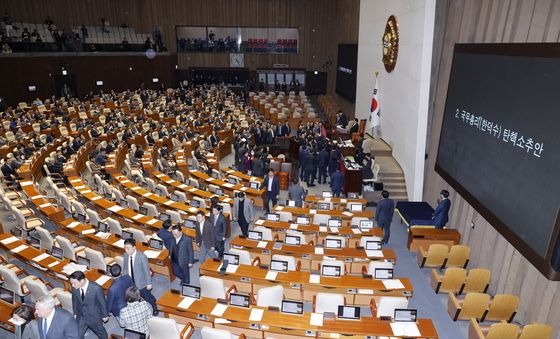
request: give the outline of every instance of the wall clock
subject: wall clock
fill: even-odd
[[[244,54],[242,53],[230,53],[230,67],[235,67],[240,68],[244,67]]]
[[[399,34],[398,25],[395,16],[391,15],[388,19],[386,25],[384,33],[382,38],[383,54],[382,60],[385,67],[386,71],[390,73],[395,67],[397,60],[398,55],[399,39]]]

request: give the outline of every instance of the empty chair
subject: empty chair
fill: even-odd
[[[294,271],[299,270],[300,266],[300,262],[296,263],[295,257],[283,255],[275,254],[272,256],[272,260],[282,261],[286,261],[288,264],[288,271]]]
[[[469,260],[470,251],[470,247],[465,245],[453,245],[449,251],[449,253],[444,265],[446,267],[461,267],[466,268]]]
[[[38,225],[35,229],[37,232],[40,238],[41,243],[41,247],[49,251],[51,251],[54,243],[54,240],[50,232],[46,229]]]
[[[487,339],[517,339],[519,335],[519,326],[517,325],[506,323],[499,323],[493,324],[489,327],[487,331],[482,329],[478,323],[476,319],[471,319],[469,325],[469,331],[468,338]]]
[[[313,216],[313,220],[312,223],[315,224],[322,224],[326,225],[328,224],[328,220],[332,217],[330,215],[322,214],[316,214]]]
[[[487,269],[478,268],[476,269],[472,269],[469,271],[465,281],[465,283],[460,293],[466,293],[475,292],[486,293],[490,283],[491,276],[491,272]]]
[[[28,276],[20,279],[17,275],[16,271],[11,267],[14,265],[9,264],[7,265],[0,265],[0,275],[2,278],[2,286],[14,292],[15,294],[23,299],[23,297],[28,295],[29,291],[25,287],[23,283],[29,279],[38,279],[34,276]]]
[[[185,193],[177,190],[175,190],[173,194],[175,194],[177,197],[179,202],[186,203],[187,201],[187,197]]]
[[[155,205],[150,203],[145,202],[141,205],[146,208],[148,217],[149,216],[153,216],[156,217],[159,215],[159,211],[158,211],[156,206]]]
[[[340,268],[340,276],[344,276],[346,271],[345,268],[344,262],[341,260],[323,259],[321,262],[319,269],[322,275],[322,270],[321,268],[326,265],[331,266],[336,266]]]
[[[360,226],[360,221],[365,220],[365,221],[369,220],[369,218],[363,217],[352,217],[351,222],[350,221],[351,226]]]
[[[185,178],[182,172],[178,171],[175,171],[175,176],[176,180],[181,181],[179,182],[183,183],[185,182]]]
[[[102,220],[97,212],[97,211],[92,210],[90,209],[86,209],[86,214],[89,220],[89,223],[94,226],[98,226],[102,221]]]
[[[235,335],[228,331],[223,329],[219,329],[208,327],[203,327],[200,332],[201,336],[202,339],[244,339],[246,338],[244,334],[238,335],[240,336]]]
[[[390,297],[384,296],[380,297],[378,302],[375,302],[375,299],[373,299],[372,312],[376,317],[394,317],[394,309],[404,309],[408,308],[408,299],[404,297]]]
[[[519,339],[551,339],[552,337],[553,330],[552,326],[545,324],[539,324],[535,323],[533,324],[525,325],[522,330],[521,335],[520,333]]]
[[[200,279],[201,297],[216,299],[228,299],[229,294],[231,290],[237,290],[234,284],[227,290],[222,279],[211,277],[205,276],[201,276]]]
[[[79,201],[75,200],[71,200],[70,202],[73,210],[73,213],[76,215],[80,215],[84,217],[84,219],[87,215],[84,207]]]
[[[11,209],[12,213],[16,220],[16,225],[21,228],[25,230],[31,230],[38,226],[43,226],[44,222],[40,219],[36,218],[33,216],[25,217],[23,213],[17,208],[12,206]]]
[[[363,266],[362,270],[362,274],[369,274],[373,276],[375,276],[375,270],[378,269],[393,269],[393,263],[389,262],[381,261],[370,261],[367,268],[367,271],[365,271],[365,266]]]
[[[380,242],[382,241],[382,238],[377,236],[362,236],[360,239],[359,246],[365,248],[367,244],[367,242],[373,241]]]
[[[85,257],[90,260],[90,268],[93,269],[98,269],[104,271],[106,271],[107,265],[111,265],[115,262],[113,258],[106,257],[99,251],[87,247],[84,249]]]
[[[258,227],[254,227],[254,231],[262,232],[262,240],[265,241],[271,241],[273,240],[272,233],[271,229],[261,226],[256,226]]]
[[[77,256],[76,253],[83,251],[85,247],[81,246],[74,248],[71,242],[71,241],[66,238],[59,235],[54,238],[56,242],[62,250],[63,252],[63,256],[68,259],[75,262],[77,260]]]
[[[514,295],[504,294],[497,294],[493,299],[489,307],[488,311],[482,319],[481,321],[504,321],[511,322],[516,315],[519,303],[519,297]]]
[[[338,306],[345,305],[345,299],[342,294],[322,293],[317,293],[313,298],[313,312],[318,313],[323,313],[328,312],[336,314],[338,313]]]
[[[276,285],[276,286],[261,288],[257,293],[256,299],[257,305],[263,307],[267,307],[271,306],[280,308],[281,306],[284,295],[284,289],[282,285]]]
[[[418,249],[418,253],[417,257],[418,261],[420,267],[442,267],[444,264],[448,254],[448,246],[441,244],[433,244],[429,246],[427,253],[421,245]]]
[[[226,251],[229,252],[227,253],[238,255],[239,257],[239,264],[244,265],[251,265],[252,263],[250,255],[250,252],[246,250],[232,248]]]
[[[167,210],[165,213],[169,215],[171,220],[173,224],[177,224],[182,222],[181,215],[179,212],[172,210]]]
[[[114,219],[110,217],[107,217],[105,220],[109,228],[110,233],[120,236],[122,235],[122,227],[119,221]]]
[[[152,192],[154,192],[156,189],[156,185],[155,181],[150,178],[144,178],[144,182],[145,181],[147,185],[149,190]]]
[[[114,187],[111,188],[111,193],[112,195],[115,199],[117,203],[121,204],[125,200],[124,196],[120,190]]]
[[[72,298],[72,297],[71,293],[67,291],[62,290],[56,292],[56,298],[60,303],[61,307],[68,311],[68,312],[73,313]]]
[[[35,279],[25,279],[23,283],[30,293],[31,301],[34,302],[38,299],[43,296],[48,295],[55,297],[58,292],[63,291],[63,288],[54,288],[50,290],[48,289],[46,283],[37,278]]]
[[[164,185],[160,184],[159,183],[156,187],[156,192],[160,193],[161,196],[165,196],[165,197],[169,196],[169,193],[167,189]]]
[[[139,204],[136,198],[129,195],[128,194],[125,198],[127,202],[128,208],[134,209],[135,211],[139,211]]]
[[[147,320],[148,327],[150,332],[150,339],[169,339],[173,338],[184,339],[190,338],[194,332],[194,327],[189,323],[186,325],[178,324],[174,319],[158,317],[152,317]]]
[[[147,242],[146,236],[145,235],[143,231],[135,228],[125,228],[122,230],[132,233],[134,239],[138,242],[142,243]]]
[[[326,245],[329,240],[333,240],[335,241],[340,240],[342,248],[346,248],[347,246],[347,238],[343,236],[339,236],[329,235],[325,237],[325,243]]]
[[[300,232],[293,230],[288,230],[286,233],[287,236],[298,237],[300,245],[307,244],[306,239],[306,235],[301,232]]]
[[[462,288],[466,278],[466,270],[462,268],[447,268],[443,275],[438,273],[436,269],[432,269],[431,280],[431,284],[436,293],[444,292],[442,293],[458,293]]]
[[[448,298],[448,312],[455,322],[457,319],[467,320],[471,318],[481,319],[488,308],[490,300],[490,295],[483,293],[468,293],[463,299],[457,298],[454,294],[450,292]]]
[[[193,178],[189,178],[189,185],[197,188],[200,187],[198,180]]]
[[[293,217],[291,212],[280,211],[276,213],[278,213],[280,217],[280,221],[287,222],[291,221]]]

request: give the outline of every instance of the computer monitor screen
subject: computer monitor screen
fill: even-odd
[[[199,189],[205,191],[206,190],[206,186],[204,184],[200,183],[198,187]]]
[[[146,215],[148,215],[148,211],[146,207],[144,206],[140,206],[139,209],[139,214]]]
[[[156,250],[163,250],[163,246],[164,246],[163,240],[152,238],[150,238],[149,243],[149,247],[150,247]]]
[[[373,228],[374,224],[374,221],[372,220],[360,220],[359,228],[360,227],[362,229],[369,229]]]
[[[200,208],[200,201],[195,199],[193,199],[190,201],[190,205],[195,208]]]
[[[96,83],[97,86],[102,86],[103,85],[103,81],[101,80],[97,80]]]
[[[329,218],[328,221],[327,225],[330,227],[341,227],[342,225],[342,219],[338,218]]]
[[[122,230],[121,237],[123,239],[133,238],[133,233],[129,231]]]
[[[270,270],[275,271],[283,272],[287,272],[288,270],[288,263],[287,261],[275,260],[271,260],[270,263]]]
[[[332,192],[328,191],[323,191],[322,194],[322,198],[332,198]]]
[[[256,231],[248,231],[248,238],[254,240],[262,240],[262,232]]]
[[[341,249],[342,247],[342,240],[340,239],[325,239],[325,248],[337,249]]]
[[[184,222],[184,226],[190,228],[195,228],[197,223],[195,220],[190,219],[186,219]]]
[[[54,246],[52,246],[51,251],[51,255],[56,258],[62,260],[63,258],[63,250],[61,248]]]
[[[40,238],[38,238],[34,236],[29,236],[28,240],[31,246],[38,249],[41,248],[41,243]]]
[[[239,265],[239,255],[228,253],[224,253],[223,256],[223,260],[228,262],[229,264],[238,265]]]
[[[394,314],[394,321],[397,322],[416,322],[417,320],[417,310],[415,309],[395,309]]]
[[[366,241],[365,245],[365,249],[368,250],[381,250],[382,248],[382,242],[380,241],[376,241],[372,240],[370,241]]]
[[[220,196],[224,195],[224,191],[221,189],[219,188],[215,190],[215,194],[219,196]]]
[[[349,210],[352,212],[361,212],[363,210],[363,206],[362,204],[358,204],[352,203],[350,204],[349,205]]]
[[[347,198],[352,199],[358,199],[359,197],[359,193],[355,192],[351,192],[347,193]]]
[[[23,230],[23,229],[18,227],[14,227],[12,230],[12,234],[17,237],[21,239],[24,239],[28,237],[27,231]]]
[[[341,270],[340,266],[328,265],[322,265],[321,270],[321,275],[326,276],[336,277],[340,277],[341,273]]]
[[[88,270],[90,267],[90,260],[87,258],[79,256],[77,256],[77,262],[79,265],[83,265],[87,267]]]
[[[301,245],[301,238],[300,236],[292,235],[286,235],[285,238],[285,243],[289,245],[294,245],[298,246]]]
[[[296,301],[282,300],[281,311],[281,312],[285,313],[296,314],[303,314],[303,302]]]
[[[201,291],[200,287],[186,284],[181,284],[181,293],[184,297],[185,296],[193,298],[198,299],[200,298],[200,291]]]
[[[159,220],[164,221],[168,220],[170,219],[170,215],[166,213],[160,213],[158,217]]]
[[[350,306],[339,305],[338,308],[338,318],[345,319],[352,319],[352,320],[356,319],[360,319],[360,307]]]
[[[78,213],[76,214],[77,220],[77,221],[81,223],[85,223],[86,221],[86,216],[87,215]]]
[[[158,195],[163,196],[164,194],[163,190],[161,188],[157,187],[155,189],[155,194]]]
[[[178,202],[180,201],[179,195],[178,195],[174,193],[170,195],[170,199],[173,201]]]
[[[243,307],[249,307],[250,305],[250,299],[248,295],[239,294],[235,293],[230,293],[230,305],[234,306]]]
[[[296,207],[296,201],[292,200],[286,200],[286,205],[289,207]]]
[[[124,335],[123,339],[145,339],[147,338],[145,333],[140,332],[128,329],[125,329],[124,331]]]
[[[310,223],[310,217],[304,216],[298,216],[296,219],[296,223],[300,225],[309,225]]]
[[[15,300],[15,293],[9,289],[8,289],[4,287],[0,286],[0,300],[1,300],[9,304],[13,304]]]
[[[229,177],[228,180],[230,184],[237,185],[239,181],[235,178],[233,177]]]
[[[215,179],[220,179],[220,175],[219,172],[218,172],[214,170],[213,170],[211,174],[211,177]]]
[[[318,204],[318,210],[330,210],[330,203],[321,202],[319,203]]]
[[[107,233],[109,231],[109,227],[107,223],[103,222],[99,222],[97,228],[98,231],[101,232]]]
[[[32,85],[29,85],[28,87],[28,91],[31,92],[35,92],[36,90],[36,86]]]
[[[384,279],[393,279],[393,269],[387,268],[376,268],[374,272],[374,278],[377,279],[383,280]]]
[[[268,213],[267,216],[267,220],[270,221],[280,221],[280,215],[276,213]]]
[[[251,181],[249,183],[249,187],[253,189],[259,189],[260,184],[259,182]]]

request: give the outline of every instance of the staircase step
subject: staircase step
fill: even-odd
[[[372,150],[372,154],[376,157],[381,156],[392,156],[392,151],[390,150]]]

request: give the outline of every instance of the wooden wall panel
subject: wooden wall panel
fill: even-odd
[[[433,203],[442,187],[451,191],[452,209],[450,215],[450,226],[458,229],[463,235],[463,242],[471,246],[471,262],[468,267],[486,267],[492,271],[492,284],[489,290],[492,293],[512,293],[521,296],[521,304],[516,320],[522,323],[547,322],[555,327],[554,338],[560,339],[560,282],[549,281],[536,270],[532,265],[437,174],[434,169],[453,53],[454,43],[485,42],[559,42],[560,22],[560,0],[443,0],[437,2],[432,79],[432,85],[427,148],[429,156],[426,162],[424,199]],[[471,230],[471,221],[475,223]]]

